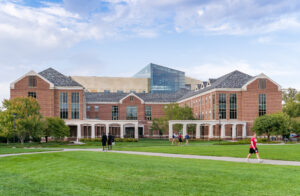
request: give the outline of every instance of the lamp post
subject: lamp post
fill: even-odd
[[[221,116],[222,116],[219,112],[219,145],[220,143],[220,137],[221,123]]]
[[[13,113],[13,121],[14,119],[13,125],[14,133],[13,138],[14,136],[14,144],[15,142],[15,121],[17,114],[15,113]]]

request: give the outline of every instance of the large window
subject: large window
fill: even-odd
[[[213,109],[213,113],[212,111],[213,115],[213,119],[215,119],[215,95],[212,95]]]
[[[152,110],[151,106],[145,106],[145,120],[151,120],[152,118]]]
[[[99,111],[99,106],[94,106],[94,111],[97,112]]]
[[[137,107],[135,106],[127,106],[126,111],[126,119],[129,120],[137,120]]]
[[[68,94],[67,92],[63,92],[61,93],[60,94],[60,118],[64,119],[68,119]]]
[[[36,98],[37,96],[36,97],[36,92],[28,92],[28,97],[31,97]]]
[[[118,106],[112,106],[112,120],[118,120]]]
[[[220,119],[226,119],[226,94],[219,94],[219,111]]]
[[[71,96],[71,118],[74,119],[79,119],[79,94],[77,91],[76,93],[72,93]]]
[[[259,116],[265,115],[266,113],[266,95],[264,94],[259,94]]]
[[[36,87],[37,83],[36,80],[36,76],[28,76],[28,87]]]
[[[236,94],[230,94],[230,119],[237,119],[237,101]]]

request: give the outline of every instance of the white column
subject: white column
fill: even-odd
[[[95,138],[95,124],[91,124],[91,138]]]
[[[134,131],[135,135],[135,139],[138,139],[138,123],[137,124],[136,122]]]
[[[233,124],[232,127],[232,139],[236,139],[237,130],[236,129],[236,124]]]
[[[120,138],[124,138],[124,128],[123,124],[120,124]]]
[[[200,124],[196,124],[196,138],[200,138],[201,134],[200,129]]]
[[[209,127],[209,138],[213,138],[214,137],[213,134],[213,124],[210,124]]]
[[[187,124],[183,124],[183,139],[187,133]]]
[[[225,124],[221,124],[221,138],[225,138]]]
[[[109,131],[109,124],[105,124],[106,126],[106,134],[108,137]]]
[[[246,129],[246,123],[244,123],[243,126],[242,133],[242,137],[245,138],[246,138],[247,134]]]
[[[169,138],[172,138],[173,134],[173,125],[170,121],[169,123]]]
[[[79,142],[79,140],[81,137],[81,124],[77,124],[77,142]]]

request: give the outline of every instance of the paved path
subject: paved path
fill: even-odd
[[[166,157],[177,158],[196,159],[215,160],[219,161],[238,162],[242,162],[247,163],[246,158],[224,157],[211,156],[191,155],[176,154],[160,153],[144,152],[126,151],[108,151],[112,153],[129,154],[138,155],[151,156]],[[34,152],[26,153],[8,154],[4,154],[0,155],[0,157],[17,156],[31,154],[53,153],[61,152],[76,151],[85,151],[102,152],[102,150],[98,149],[64,149],[60,151],[54,151]],[[270,160],[264,159],[262,163],[259,164],[263,164],[279,165],[296,166],[300,166],[300,162],[296,161],[290,161],[274,160]],[[249,163],[257,163],[259,162],[255,159],[249,159]]]

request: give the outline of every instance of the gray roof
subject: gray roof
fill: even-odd
[[[181,97],[189,91],[186,89],[181,89],[174,93],[157,94],[151,93],[132,93],[134,94],[146,102],[160,102],[164,103],[169,102],[175,102]],[[110,93],[100,92],[96,93],[90,92],[85,92],[86,103],[87,102],[118,102],[123,98],[129,95],[131,93]]]
[[[178,100],[178,101],[183,100],[190,97],[197,95],[216,88],[240,88],[250,80],[254,77],[244,73],[243,73],[237,70],[220,77],[216,79],[215,80],[211,85],[206,87],[206,88],[195,91],[191,91],[189,92]]]
[[[133,93],[137,96],[146,102],[159,102],[164,103],[171,102],[175,102],[203,93],[212,89],[221,88],[240,88],[250,80],[254,77],[246,74],[239,71],[234,71],[221,77],[216,79],[211,85],[204,88],[196,91],[192,91],[185,89],[181,89],[174,93],[157,94],[155,93]],[[131,93],[107,93],[101,92],[97,93],[89,92],[85,92],[86,102],[119,102],[123,98]]]
[[[80,84],[73,80],[72,79],[71,77],[68,77],[64,75],[52,68],[49,68],[45,70],[39,73],[39,74],[48,80],[56,86],[67,87],[83,87]]]

